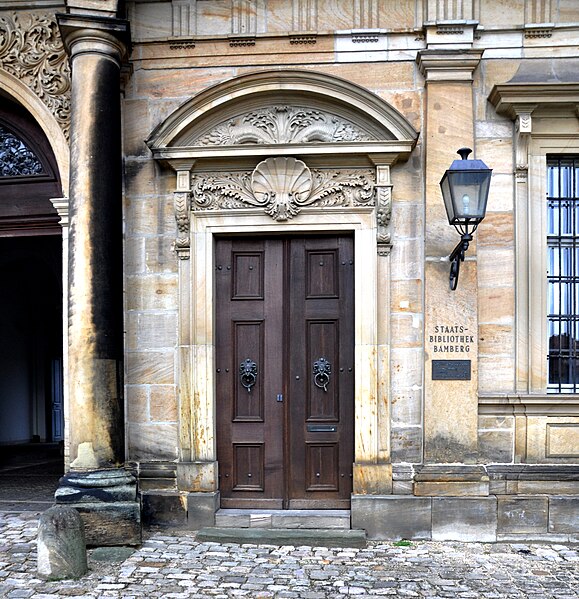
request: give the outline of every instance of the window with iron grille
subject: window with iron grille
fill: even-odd
[[[548,393],[579,393],[579,156],[551,156],[547,157],[547,232],[548,330],[549,340],[548,367]]]

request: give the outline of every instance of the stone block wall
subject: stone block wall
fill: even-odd
[[[389,432],[380,450],[392,460],[392,495],[353,499],[363,505],[356,522],[375,536],[486,540],[553,535],[570,540],[576,502],[561,480],[522,496],[511,481],[493,479],[468,496],[440,496],[432,483],[428,496],[416,497],[415,477],[423,463],[455,460],[470,466],[529,463],[574,464],[578,459],[576,403],[554,400],[521,381],[531,379],[521,362],[520,303],[529,301],[518,264],[520,257],[521,180],[518,176],[516,118],[488,102],[492,90],[540,64],[546,69],[556,57],[576,57],[576,29],[561,26],[579,21],[575,2],[462,2],[465,14],[446,14],[450,3],[433,0],[418,2],[371,2],[370,12],[360,11],[361,2],[335,0],[308,4],[310,11],[290,11],[286,2],[221,3],[209,11],[209,2],[128,2],[133,38],[132,73],[124,89],[125,204],[126,372],[130,460],[140,463],[142,488],[148,493],[158,489],[173,493],[169,501],[181,506],[174,462],[180,459],[181,430],[201,414],[188,413],[179,394],[179,329],[190,325],[180,314],[179,262],[173,248],[177,232],[173,202],[176,175],[166,164],[154,162],[145,142],[153,130],[181,105],[212,86],[253,71],[296,68],[338,77],[375,93],[399,111],[421,135],[408,161],[391,166],[392,196],[391,247],[388,275],[378,280],[380,338],[386,340],[389,371],[381,376],[386,391]],[[447,224],[437,185],[456,148],[469,144],[493,172],[486,218],[477,231],[461,275],[461,291],[447,299],[448,257],[458,238]],[[428,302],[450,323],[465,316],[475,324],[472,360],[475,381],[467,391],[457,383],[437,388],[432,404],[425,400],[430,382]],[[431,50],[480,53],[480,60],[472,69],[472,85],[462,72],[460,81],[444,80],[447,89],[435,100],[428,96],[434,70],[421,69],[416,57]],[[468,417],[473,421],[455,449],[436,439],[432,420],[452,432]],[[156,498],[146,499],[153,513]]]

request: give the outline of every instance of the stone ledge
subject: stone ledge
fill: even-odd
[[[369,539],[382,540],[447,540],[484,542],[509,541],[577,542],[579,538],[579,497],[575,495],[544,495],[531,497],[509,496],[469,497],[421,497],[402,495],[378,496],[361,496],[352,495],[352,526],[366,530]]]
[[[196,541],[201,542],[238,543],[286,545],[300,546],[305,545],[325,547],[354,547],[365,548],[367,544],[365,530],[353,530],[319,529],[315,530],[301,529],[297,530],[291,529],[255,528],[225,528],[209,527],[200,530],[196,536]]]

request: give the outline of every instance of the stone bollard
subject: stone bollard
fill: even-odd
[[[80,578],[88,571],[84,526],[79,513],[73,508],[62,506],[55,506],[47,510],[40,516],[37,545],[37,567],[39,576],[49,580],[72,579]]]

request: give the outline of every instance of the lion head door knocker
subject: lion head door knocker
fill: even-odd
[[[313,368],[313,372],[314,384],[318,387],[322,389],[327,393],[327,387],[330,381],[331,369],[331,365],[324,357],[320,357],[317,361],[314,362]]]
[[[240,364],[239,370],[241,383],[243,387],[247,389],[248,393],[250,393],[252,388],[256,383],[257,376],[258,372],[257,365],[255,362],[248,358]]]

